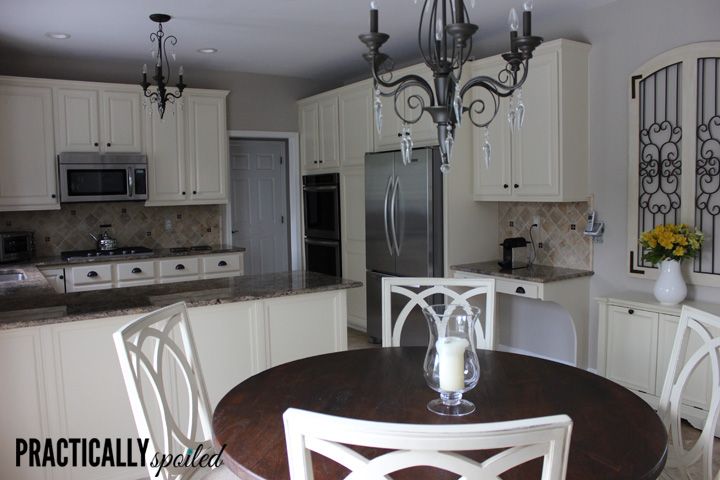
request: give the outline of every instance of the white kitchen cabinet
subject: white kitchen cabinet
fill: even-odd
[[[15,82],[11,80],[0,80],[0,211],[25,210],[47,210],[60,208],[57,192],[57,170],[53,137],[52,92],[51,88],[38,83],[28,82]]]
[[[300,151],[302,164],[304,169],[313,169],[338,167],[340,163],[339,130],[339,110],[337,93],[333,92],[299,102],[300,141]]]
[[[530,62],[528,77],[522,89],[522,97],[526,111],[523,128],[513,133],[507,121],[509,99],[501,99],[498,115],[489,127],[489,138],[492,149],[490,167],[485,165],[483,146],[485,139],[485,129],[473,128],[474,186],[474,199],[480,201],[548,201],[557,202],[585,200],[588,194],[587,178],[587,86],[589,45],[566,40],[556,40],[539,46]],[[475,61],[471,68],[472,76],[485,75],[496,77],[505,63],[499,56]],[[489,109],[493,102],[480,88],[474,88],[472,100],[484,100]],[[480,114],[479,119],[487,119]]]
[[[68,83],[54,88],[55,108],[55,125],[56,147],[58,152],[68,151],[73,152],[89,151],[114,152],[141,152],[143,147],[141,121],[141,91],[139,86],[121,85],[72,84]]]
[[[599,299],[598,357],[597,362],[598,373],[628,388],[649,403],[653,408],[657,408],[662,390],[675,337],[682,305],[672,306],[661,306],[651,294],[632,292]],[[681,415],[695,426],[701,426],[707,414],[711,387],[709,363],[706,358],[693,373],[683,393]],[[692,333],[688,343],[685,359],[693,355],[700,345],[700,339]],[[716,314],[720,313],[720,305],[685,302],[687,304]],[[720,427],[716,433],[720,434]]]
[[[228,91],[217,92],[185,91],[184,99],[187,116],[187,152],[189,177],[191,194],[190,203],[195,204],[210,204],[227,203],[228,173],[228,141],[226,121],[226,98]]]
[[[425,91],[418,87],[409,87],[401,93],[397,100],[397,110],[411,121],[422,115],[416,124],[408,124],[410,129],[413,142],[415,147],[437,145],[437,129],[429,114],[421,110],[421,105],[416,97],[420,97],[426,106],[430,106],[430,99]],[[375,130],[375,141],[376,151],[395,150],[399,149],[400,134],[403,126],[403,121],[397,114],[395,110],[395,98],[391,97],[381,97],[383,107],[382,111],[383,115],[382,127],[379,133]],[[406,75],[418,75],[428,82],[434,93],[434,84],[433,75],[429,68],[423,63],[409,67],[393,72],[393,79],[399,79]]]
[[[153,112],[145,122],[145,150],[148,155],[148,199],[145,206],[156,206],[218,204],[226,203],[228,196],[228,145],[226,121],[226,101],[227,91],[186,89],[176,107],[166,113],[163,119]]]
[[[70,267],[66,269],[66,288],[67,292],[75,292],[108,289],[113,288],[113,276],[111,264],[100,264],[92,263],[90,264]]]
[[[372,84],[368,81],[340,89],[338,93],[339,109],[339,137],[340,153],[339,158],[342,166],[364,166],[364,157],[367,152],[372,152],[374,148],[374,130]]]
[[[348,322],[350,326],[360,330],[366,330],[367,326],[366,303],[366,288],[364,284],[366,280],[365,223],[365,184],[364,167],[354,167],[352,168],[343,168],[340,174],[341,210],[341,221],[342,269],[343,277],[362,282],[364,286],[348,291],[347,298]]]
[[[166,259],[158,261],[158,283],[170,283],[197,280],[200,278],[200,260],[196,257],[181,257]]]
[[[125,287],[147,285],[156,283],[155,262],[151,260],[136,260],[115,264],[113,268],[115,276],[115,287],[120,288]]]
[[[64,268],[40,268],[39,270],[46,279],[52,288],[58,293],[66,293],[65,280],[65,272]]]
[[[202,266],[202,278],[208,279],[213,278],[221,278],[231,276],[238,276],[243,274],[244,268],[244,255],[241,253],[231,253],[227,254],[208,255],[201,258]]]
[[[142,315],[128,315],[5,330],[0,330],[0,360],[5,367],[0,375],[3,387],[0,392],[0,430],[0,478],[24,480],[134,480],[148,477],[144,467],[29,468],[25,456],[21,468],[15,467],[15,438],[69,438],[134,439],[138,436],[112,336],[119,328]],[[210,402],[213,407],[235,385],[273,365],[294,359],[347,349],[345,309],[345,289],[252,301],[188,308],[189,318]],[[182,406],[179,399],[184,389],[180,380],[168,369],[164,377],[170,392],[171,410],[176,411]],[[139,451],[133,450],[134,459],[139,459]],[[165,365],[172,370],[172,361],[166,361]]]

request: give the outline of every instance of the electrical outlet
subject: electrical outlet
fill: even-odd
[[[533,225],[536,225],[539,229],[541,225],[541,217],[538,215],[534,215],[533,218],[532,223],[533,221]]]

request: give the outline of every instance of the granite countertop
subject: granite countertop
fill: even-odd
[[[594,275],[594,271],[539,265],[532,265],[531,267],[511,270],[502,270],[497,261],[482,262],[450,266],[452,270],[524,281],[540,283],[547,283]]]
[[[15,291],[0,292],[3,297],[0,303],[0,330],[131,314],[142,314],[184,300],[189,307],[239,302],[360,287],[363,283],[311,272],[295,271],[261,275],[239,276],[227,278],[143,286],[84,292],[57,294],[45,283],[47,289],[38,290],[31,286],[20,288]]]
[[[60,256],[36,258],[31,261],[36,267],[59,267],[87,263],[105,263],[126,261],[142,259],[149,259],[184,256],[197,256],[228,253],[243,252],[247,249],[243,247],[237,247],[229,245],[212,245],[209,250],[193,250],[189,248],[183,251],[172,251],[168,248],[154,249],[151,254],[146,254],[115,256],[83,257],[70,260],[64,260]]]

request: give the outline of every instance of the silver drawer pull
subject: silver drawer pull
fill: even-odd
[[[520,286],[516,288],[515,292],[518,294],[524,294],[526,293],[525,289],[521,286]]]

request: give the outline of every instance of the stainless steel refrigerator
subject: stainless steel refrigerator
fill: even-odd
[[[443,254],[442,175],[440,171],[440,154],[436,148],[421,148],[414,150],[409,164],[403,165],[401,152],[368,153],[365,158],[366,259],[367,315],[367,331],[371,341],[378,343],[382,340],[381,319],[381,279],[386,276],[423,277],[443,277]],[[419,309],[409,318],[403,330],[402,343],[406,345],[427,345],[427,326]],[[393,313],[397,313],[406,303],[402,298],[393,296]]]

